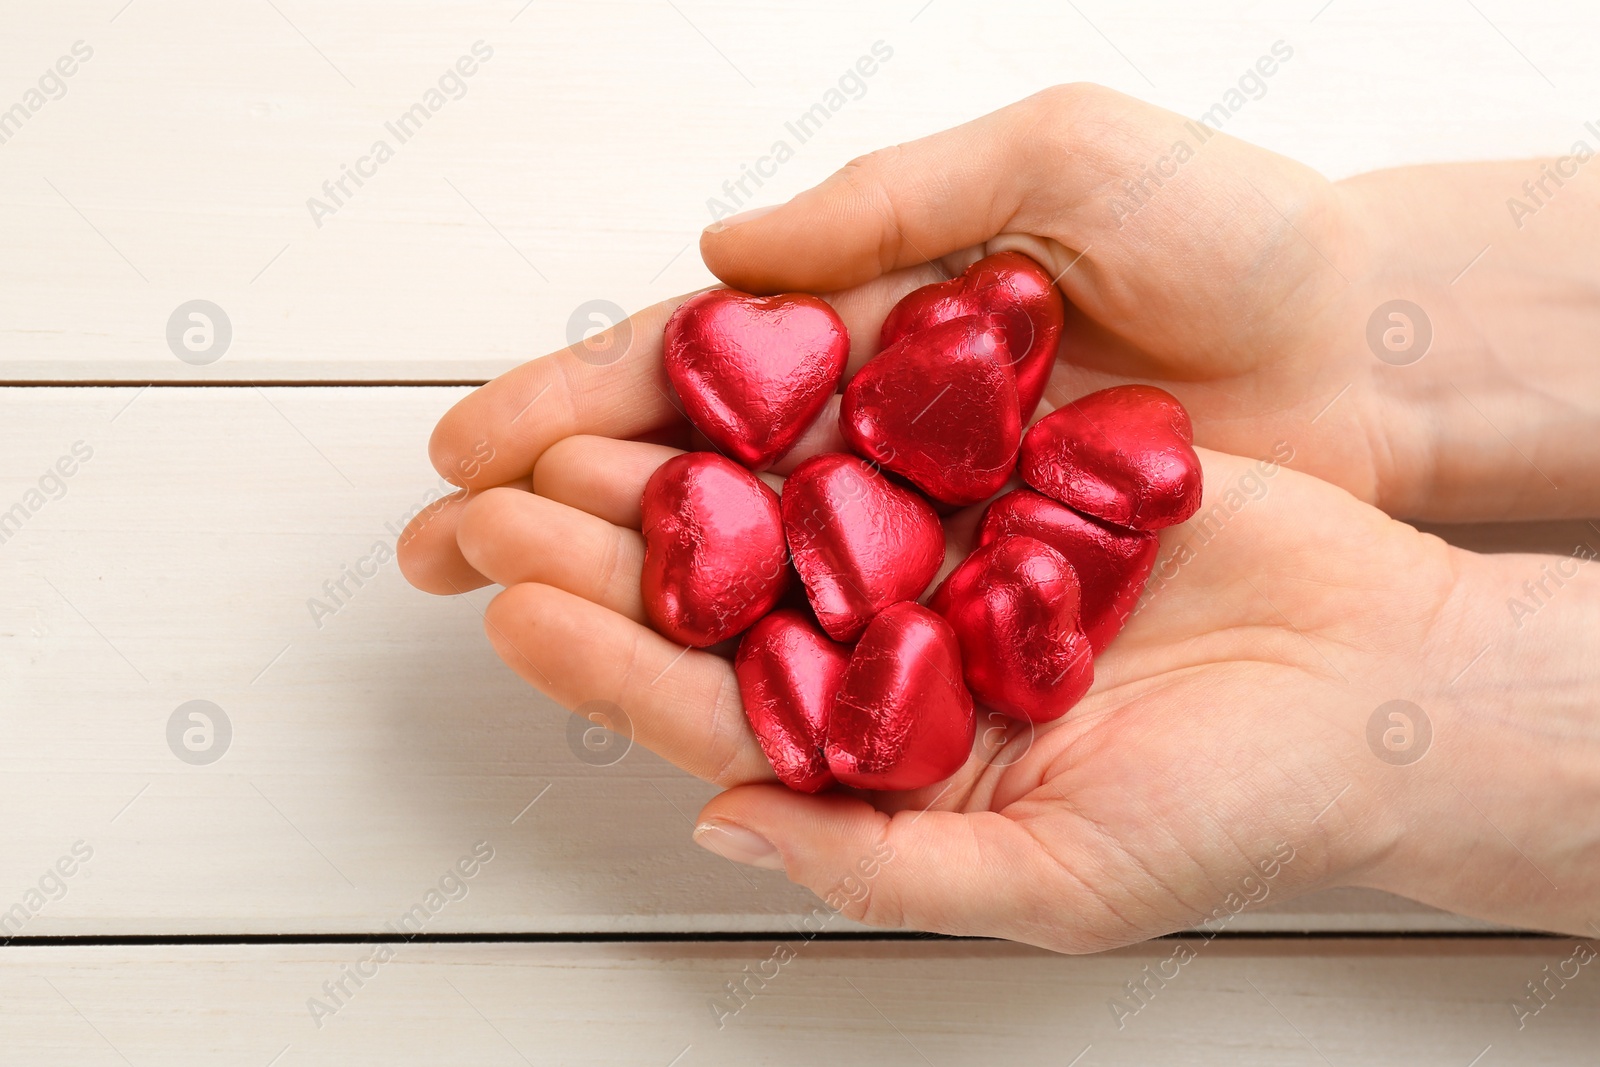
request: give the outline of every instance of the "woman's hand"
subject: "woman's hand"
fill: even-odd
[[[1581,931],[1578,903],[1594,899],[1593,845],[1600,746],[1592,736],[1513,738],[1478,703],[1486,689],[1456,682],[1465,669],[1480,671],[1491,694],[1499,653],[1472,660],[1487,637],[1498,572],[1489,563],[1388,518],[1339,489],[1274,464],[1205,452],[1207,500],[1191,522],[1163,533],[1163,553],[1142,608],[1098,661],[1094,689],[1065,719],[1038,727],[982,719],[977,753],[950,782],[910,794],[798,795],[776,784],[743,717],[735,676],[725,658],[675,645],[647,628],[640,598],[639,498],[646,478],[674,449],[580,434],[546,450],[532,476],[538,495],[498,488],[475,497],[459,523],[460,546],[476,571],[508,588],[488,608],[485,627],[500,656],[528,682],[568,707],[599,699],[619,705],[633,722],[635,739],[699,777],[729,788],[703,810],[696,840],[733,859],[782,869],[854,918],[876,925],[1005,937],[1072,952],[1111,947],[1228,915],[1247,905],[1332,885],[1371,884],[1492,919]],[[1392,699],[1426,708],[1437,751],[1409,767],[1386,762],[1372,746],[1368,723]],[[1570,829],[1550,839],[1519,792],[1558,786]],[[975,508],[949,521],[952,555],[964,552]]]
[[[1178,395],[1194,416],[1198,444],[1259,459],[1282,439],[1298,443],[1293,464],[1399,516],[1437,520],[1584,517],[1600,512],[1600,467],[1592,462],[1592,442],[1600,432],[1600,377],[1593,358],[1600,339],[1600,263],[1585,236],[1600,226],[1600,186],[1574,180],[1574,159],[1412,167],[1331,183],[1308,168],[1193,121],[1095,85],[1067,85],[1051,89],[960,127],[863,157],[785,205],[711,226],[700,242],[705,263],[729,286],[756,291],[840,291],[882,278],[898,293],[962,269],[981,255],[1016,248],[1043,262],[1070,300],[1050,401],[1054,404],[1130,378],[1159,384]]]

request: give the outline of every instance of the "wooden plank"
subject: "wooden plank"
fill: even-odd
[[[1594,948],[1563,940],[1203,942],[1189,938],[1074,959],[992,942],[856,943],[790,941],[710,944],[441,944],[10,949],[0,954],[0,1040],[14,1064],[277,1064],[413,1063],[699,1065],[791,1064],[1071,1064],[1083,1067],[1174,1062],[1232,1067],[1345,1064],[1569,1064],[1593,1062],[1593,1021],[1600,1005]],[[1529,983],[1548,982],[1541,1002],[1528,993]]]
[[[23,104],[0,150],[0,380],[478,380],[565,343],[597,299],[631,310],[708,282],[693,245],[715,199],[738,206],[783,200],[858,154],[956,124],[1061,81],[1096,80],[1192,116],[1208,110],[1280,39],[1295,55],[1226,127],[1337,176],[1405,162],[1561,153],[1581,134],[1600,84],[1589,50],[1600,14],[1582,0],[1557,0],[1531,8],[1434,0],[1406,5],[1200,6],[1169,0],[1087,5],[818,0],[800,13],[777,3],[636,0],[530,5],[520,0],[237,4],[108,2],[98,5],[16,5],[0,38],[0,111]],[[208,365],[185,363],[168,345],[169,320],[194,299],[220,306],[231,327],[230,346]],[[493,53],[403,141],[387,129],[480,42]],[[827,97],[878,41],[894,52],[803,142],[786,125]],[[370,175],[334,199],[322,186],[359,166]],[[758,164],[771,175],[735,196],[723,190]],[[776,169],[760,162],[781,140],[794,155]],[[384,163],[362,163],[380,139],[394,152]],[[64,56],[75,73],[58,83],[48,72]],[[313,217],[312,198],[337,210]]]
[[[481,841],[495,850],[464,896],[429,919],[430,932],[786,930],[816,902],[772,873],[732,866],[689,843],[692,819],[713,791],[639,748],[602,767],[579,757],[566,712],[527,691],[489,651],[477,614],[490,591],[451,601],[412,591],[390,561],[318,620],[306,605],[346,570],[386,553],[407,516],[441,487],[422,454],[429,425],[464,390],[441,388],[34,388],[0,389],[0,515],[21,503],[28,514],[0,542],[0,722],[0,912],[21,901],[80,840],[94,855],[11,935],[380,931],[408,910]],[[1238,929],[1456,930],[1473,924],[1380,894],[1346,891],[1291,902],[1238,920]],[[169,745],[169,720],[192,700],[212,701],[231,724],[231,740],[215,763],[188,764]]]

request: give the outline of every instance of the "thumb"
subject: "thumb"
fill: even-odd
[[[1178,117],[1096,85],[1058,86],[953,129],[858,158],[820,184],[778,207],[753,211],[711,224],[701,236],[701,255],[712,272],[731,287],[758,292],[794,290],[823,292],[853,287],[894,269],[929,262],[985,242],[1003,232],[1046,234],[1073,248],[1083,248],[1062,208],[1081,203],[1126,170],[1125,161],[1166,142],[1167,131],[1151,119],[1158,116],[1181,123]]]
[[[1083,890],[1020,824],[995,812],[901,811],[889,816],[861,800],[838,794],[806,796],[773,784],[734,787],[713,799],[702,811],[694,832],[697,844],[734,861],[785,871],[791,880],[812,890],[829,909],[870,926],[915,929],[955,935],[1005,937],[1063,951],[1087,951],[1107,947],[1110,943],[1073,934],[1071,917],[1078,912]]]

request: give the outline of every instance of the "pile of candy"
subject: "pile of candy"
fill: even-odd
[[[687,417],[717,451],[683,453],[660,466],[643,492],[644,602],[655,629],[675,641],[704,648],[743,634],[734,663],[748,717],[779,779],[795,789],[813,793],[835,782],[867,790],[908,790],[942,781],[966,762],[975,736],[975,704],[1034,723],[1061,717],[1093,682],[1093,659],[1125,624],[1155,563],[1158,529],[1186,520],[1200,505],[1202,482],[1188,415],[1176,399],[1159,389],[1135,384],[1097,391],[1050,413],[1026,430],[1052,369],[1065,318],[1061,296],[1039,264],[1016,252],[984,257],[956,279],[915,290],[897,304],[882,325],[881,350],[844,386],[838,426],[852,453],[821,453],[798,464],[776,493],[758,474],[786,453],[822,414],[844,378],[850,345],[846,327],[828,304],[804,293],[762,297],[726,290],[704,292],[681,305],[665,327],[665,366]],[[970,554],[919,604],[947,555],[940,515],[994,498],[1015,476],[1027,484],[989,502]]]

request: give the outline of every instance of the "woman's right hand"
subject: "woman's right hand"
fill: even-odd
[[[1381,172],[1335,184],[1300,164],[1097,85],[1056,87],[962,126],[864,157],[775,210],[711,225],[701,239],[705,262],[729,285],[746,289],[823,291],[852,330],[852,372],[876,352],[877,333],[890,307],[911,289],[948,277],[985,253],[1015,247],[1045,263],[1069,299],[1068,318],[1046,407],[1128,379],[1154,382],[1177,394],[1194,416],[1197,444],[1233,454],[1286,461],[1398,516],[1435,520],[1584,517],[1600,512],[1600,466],[1591,461],[1600,394],[1591,354],[1600,343],[1600,303],[1570,295],[1600,290],[1600,262],[1555,224],[1600,225],[1600,197],[1573,184],[1513,241],[1504,240],[1501,201],[1489,195],[1535,164],[1475,164]],[[667,301],[586,342],[511,370],[457,404],[435,429],[430,451],[438,472],[465,490],[423,511],[402,538],[402,566],[417,585],[439,593],[459,592],[485,584],[455,546],[455,526],[469,494],[500,485],[527,488],[535,463],[550,445],[575,433],[688,440],[660,365],[660,331],[677,301]],[[1404,348],[1406,329],[1376,313],[1400,297],[1426,305],[1409,342],[1430,347],[1420,362],[1368,341],[1372,321]],[[840,448],[830,411],[779,469],[818,449]]]
[[[1301,164],[1161,109],[1094,85],[1062,85],[946,132],[868,154],[776,209],[714,223],[701,238],[704,261],[728,286],[755,291],[839,291],[878,280],[898,293],[958,271],[983,254],[1015,248],[1043,262],[1070,301],[1049,400],[1053,404],[1134,378],[1175,392],[1193,414],[1198,445],[1263,459],[1287,444],[1295,466],[1395,515],[1433,520],[1586,517],[1600,511],[1600,468],[1589,460],[1600,423],[1600,378],[1592,359],[1600,337],[1600,264],[1575,233],[1600,226],[1600,196],[1575,183],[1520,233],[1508,220],[1504,200],[1538,162],[1405,168],[1333,183]]]

